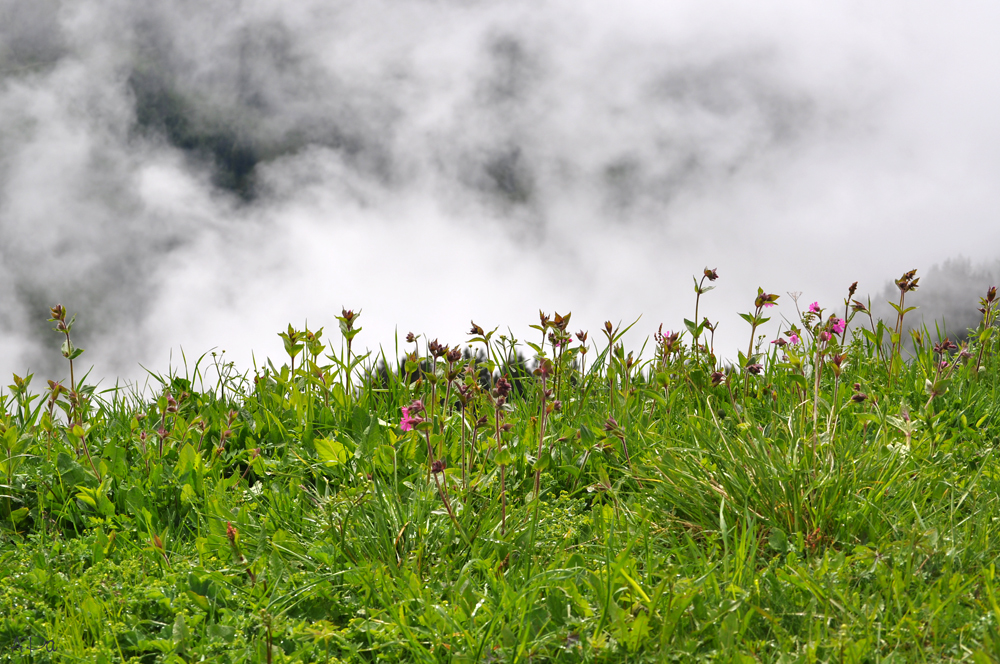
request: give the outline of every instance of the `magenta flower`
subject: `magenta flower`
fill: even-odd
[[[833,317],[831,319],[831,328],[834,334],[842,334],[846,327],[846,320]]]
[[[792,345],[796,345],[798,344],[800,340],[797,334],[791,334],[789,337],[789,344]]]
[[[810,305],[809,310],[810,312],[818,314],[822,312],[818,304],[818,302],[814,302]]]
[[[830,340],[832,335],[828,332],[824,330],[824,331],[820,333],[819,337],[822,342],[826,342]]]
[[[422,402],[418,400],[413,402],[409,407],[402,407],[402,417],[400,423],[401,430],[405,432],[413,430],[416,425],[424,421],[419,415],[424,409]]]

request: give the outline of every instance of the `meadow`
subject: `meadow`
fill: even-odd
[[[745,312],[747,346],[716,350],[713,324],[702,315],[718,272],[709,268],[694,279],[693,318],[654,332],[642,350],[623,348],[627,323],[574,332],[570,314],[541,314],[528,340],[475,324],[457,344],[410,333],[391,354],[361,352],[361,312],[343,310],[335,333],[289,327],[280,333],[287,356],[244,370],[214,352],[152,379],[156,391],[92,386],[81,370],[81,351],[72,341],[74,318],[61,304],[52,308],[53,337],[67,361],[67,380],[40,386],[17,374],[0,399],[0,661],[29,662],[988,662],[1000,660],[1000,591],[995,569],[1000,550],[1000,421],[996,287],[983,286],[980,325],[952,340],[937,330],[907,328],[919,280],[914,270],[900,276],[893,320],[877,320],[851,287],[842,303],[810,303],[760,290]],[[763,324],[784,319],[776,336],[762,336]]]

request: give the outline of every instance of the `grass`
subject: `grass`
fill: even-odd
[[[711,322],[685,321],[685,333],[657,331],[649,359],[621,348],[621,328],[606,323],[600,342],[569,330],[570,315],[540,316],[535,339],[522,342],[473,325],[467,343],[452,347],[409,334],[401,363],[353,350],[360,313],[342,312],[340,348],[324,343],[322,330],[282,331],[288,363],[242,374],[222,357],[206,355],[184,372],[155,377],[156,393],[94,389],[85,378],[33,394],[30,377],[17,377],[0,400],[0,660],[31,662],[663,662],[988,662],[1000,659],[1000,584],[995,569],[1000,550],[1000,405],[994,288],[982,299],[983,323],[960,345],[921,330],[904,362],[904,295],[918,286],[914,271],[896,282],[902,294],[891,326],[870,318],[851,287],[842,318],[818,307],[787,309],[785,332],[772,342],[755,336],[779,298],[760,290],[749,314],[750,345],[734,367],[716,360]],[[51,311],[73,381],[72,321],[60,305]],[[718,275],[708,269],[695,285],[697,309]]]

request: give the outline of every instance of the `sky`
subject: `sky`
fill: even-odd
[[[0,0],[0,373],[62,378],[66,370],[47,312],[57,301],[78,315],[73,334],[95,381],[139,381],[215,350],[242,371],[284,358],[278,331],[307,325],[340,347],[335,317],[345,308],[362,311],[356,344],[394,356],[409,331],[452,345],[466,342],[471,322],[534,341],[539,312],[572,314],[571,327],[598,339],[604,321],[636,323],[625,342],[637,350],[658,328],[677,329],[695,313],[692,276],[717,267],[716,289],[704,296],[699,313],[719,323],[715,351],[731,358],[749,342],[749,326],[736,315],[751,310],[758,287],[781,296],[765,334],[797,320],[793,298],[839,311],[852,281],[876,303],[895,296],[891,280],[916,267],[923,287],[909,299],[925,316],[973,324],[978,299],[1000,275],[1000,77],[999,4],[970,1],[951,7],[920,1],[809,3],[776,0],[757,2],[322,0],[205,0],[164,3],[130,0]]]

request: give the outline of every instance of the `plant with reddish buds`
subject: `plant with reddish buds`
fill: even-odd
[[[533,372],[540,380],[541,406],[539,418],[539,442],[535,465],[536,467],[534,487],[534,495],[537,500],[540,496],[540,474],[548,466],[548,459],[543,459],[545,433],[548,411],[546,407],[548,398],[552,397],[553,391],[547,388],[547,379],[553,375],[554,369],[553,362],[544,356],[538,359],[538,365]]]
[[[489,394],[494,412],[495,437],[497,449],[496,462],[500,466],[501,476],[501,532],[505,535],[506,513],[506,467],[513,459],[512,454],[503,446],[502,432],[510,431],[511,425],[501,422],[505,409],[506,402],[512,389],[512,386],[507,375],[500,377]]]
[[[353,373],[355,368],[368,354],[356,359],[352,355],[352,346],[353,340],[363,329],[359,327],[355,328],[355,324],[361,313],[361,309],[356,313],[343,307],[341,315],[336,317],[339,323],[339,328],[346,346],[346,361],[332,356],[329,358],[335,361],[346,374],[346,390],[349,401],[353,398]]]
[[[980,370],[983,355],[986,345],[989,341],[994,333],[994,329],[993,324],[996,317],[996,304],[997,286],[991,286],[988,290],[986,296],[980,299],[981,307],[979,310],[983,316],[978,340],[980,347],[975,370],[977,374]]]
[[[284,348],[290,359],[290,373],[294,378],[295,370],[295,357],[303,350],[305,346],[303,333],[294,329],[289,323],[287,331],[278,333],[278,336],[282,339]]]
[[[901,339],[904,315],[918,307],[905,308],[905,297],[908,292],[915,291],[918,287],[919,278],[914,278],[917,270],[913,269],[903,274],[900,279],[894,281],[900,292],[900,299],[898,305],[892,302],[888,302],[897,313],[897,319],[895,330],[892,335],[892,348],[889,359],[889,388],[891,389],[895,372],[895,367],[901,363]]]
[[[762,288],[758,288],[758,293],[754,301],[755,309],[754,313],[739,313],[740,317],[751,324],[751,330],[750,341],[746,355],[740,354],[739,359],[740,365],[744,370],[745,377],[744,382],[744,398],[746,398],[749,388],[749,376],[755,372],[749,369],[756,364],[753,352],[754,342],[757,328],[771,319],[760,315],[763,309],[775,306],[780,296],[766,293]]]
[[[710,269],[706,267],[703,271],[703,275],[700,281],[695,277],[693,277],[696,300],[695,312],[693,320],[684,319],[684,323],[688,331],[692,337],[692,347],[697,361],[700,351],[700,338],[705,329],[709,329],[706,324],[708,323],[707,318],[698,324],[699,314],[700,297],[716,287],[713,285],[704,285],[706,280],[713,282],[718,279],[717,269]]]
[[[65,336],[65,340],[61,347],[61,354],[69,361],[70,379],[69,394],[71,405],[79,406],[79,389],[75,381],[74,360],[84,352],[83,348],[78,348],[72,343],[70,334],[76,318],[75,313],[68,321],[66,320],[67,312],[63,305],[58,304],[50,309],[51,318],[47,321],[57,323],[52,330]],[[70,414],[70,420],[75,421],[78,416],[78,408],[74,407]]]

